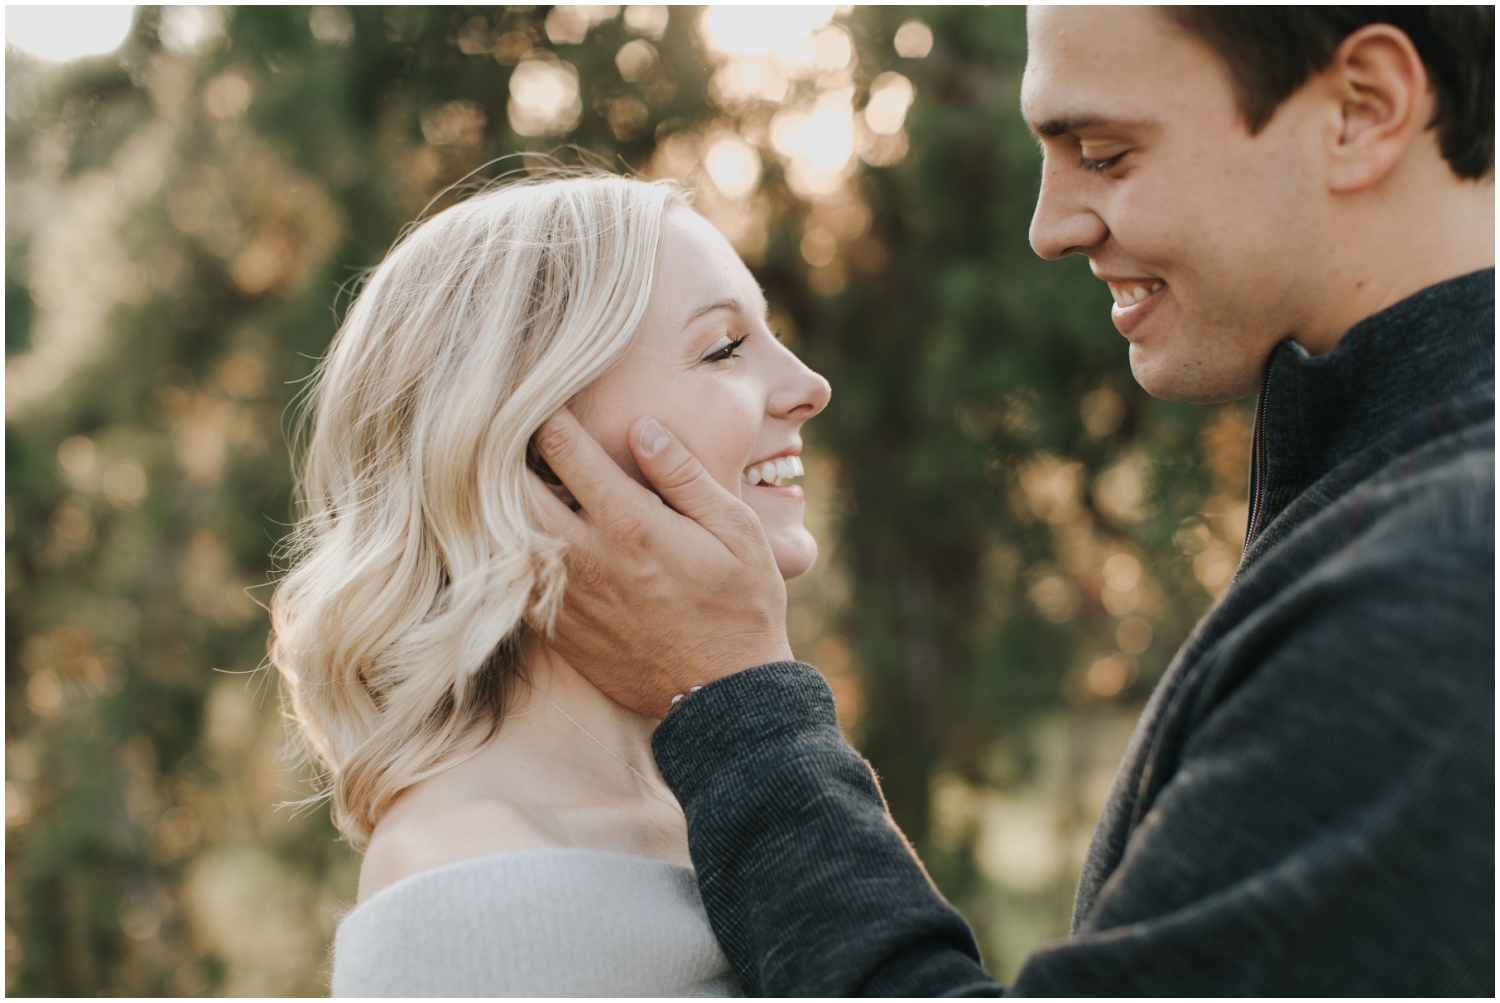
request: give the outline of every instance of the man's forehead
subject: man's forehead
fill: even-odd
[[[1140,119],[1145,111],[1140,101],[1168,85],[1177,63],[1175,48],[1186,39],[1151,7],[1032,7],[1028,9],[1028,58],[1022,85],[1021,101],[1024,117],[1039,134],[1050,135],[1088,125],[1110,124]]]

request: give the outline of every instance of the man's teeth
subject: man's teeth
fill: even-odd
[[[1150,284],[1149,290],[1144,284],[1117,289],[1112,285],[1110,288],[1117,305],[1124,307],[1132,306],[1142,301],[1162,288],[1163,282],[1157,281]]]
[[[765,484],[775,486],[780,479],[798,477],[804,475],[804,468],[799,456],[788,456],[777,459],[770,460],[748,467],[742,472],[742,482],[751,485]]]

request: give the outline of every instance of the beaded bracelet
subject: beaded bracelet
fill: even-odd
[[[691,687],[687,693],[679,693],[673,696],[670,701],[670,704],[673,708],[687,696],[700,690],[704,687],[697,685]]]

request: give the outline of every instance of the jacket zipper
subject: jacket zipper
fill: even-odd
[[[1272,367],[1268,362],[1257,404],[1253,431],[1249,494],[1249,509],[1245,539],[1242,549],[1241,561],[1258,528],[1262,505],[1261,495],[1264,481],[1264,433],[1265,417]]]

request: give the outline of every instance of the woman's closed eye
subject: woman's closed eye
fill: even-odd
[[[720,362],[739,357],[734,352],[748,339],[749,335],[745,335],[728,343],[724,346],[708,354],[702,361],[707,362]]]

